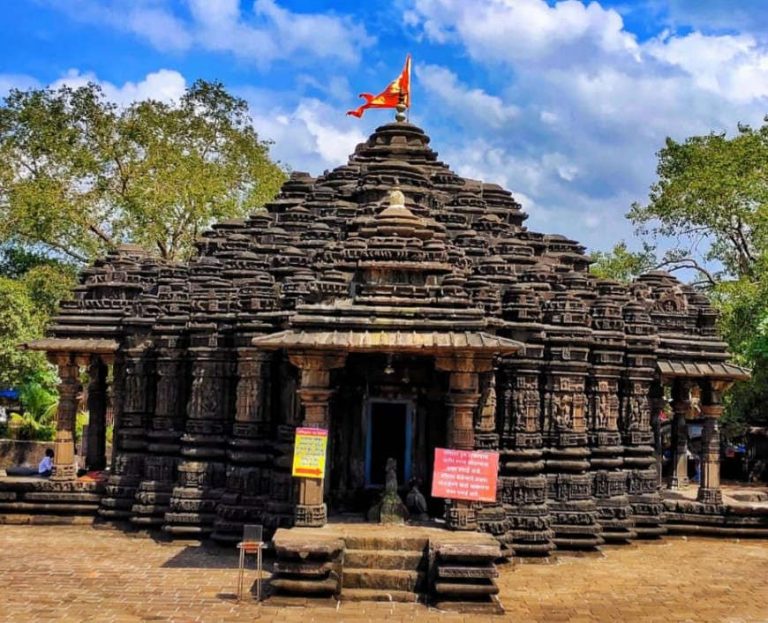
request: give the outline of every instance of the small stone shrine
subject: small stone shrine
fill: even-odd
[[[53,480],[63,492],[75,478],[71,461],[78,373],[87,366],[93,436],[89,468],[103,467],[103,418],[107,395],[111,396],[116,421],[111,472],[99,502],[99,516],[184,536],[208,536],[225,543],[238,541],[244,523],[261,523],[268,529],[323,526],[336,513],[364,515],[381,497],[388,458],[394,459],[402,500],[412,481],[420,483],[429,515],[454,530],[489,532],[507,555],[546,555],[555,548],[587,548],[665,533],[665,517],[654,445],[654,428],[667,398],[679,423],[691,417],[691,389],[700,393],[705,449],[698,505],[705,509],[720,505],[718,422],[725,388],[748,373],[732,363],[715,327],[716,314],[703,295],[662,271],[644,275],[629,286],[592,277],[583,247],[566,237],[530,231],[519,203],[501,186],[460,177],[438,158],[423,130],[405,121],[381,125],[345,164],[316,178],[294,172],[275,200],[246,219],[220,222],[200,237],[197,255],[186,264],[169,264],[134,246],[122,246],[85,270],[72,300],[64,303],[48,338],[27,346],[46,351],[59,370],[61,389]],[[500,452],[498,498],[492,504],[430,498],[435,447]],[[330,430],[326,479],[291,477],[293,433],[299,425]],[[677,455],[685,457],[685,427],[678,427]],[[686,479],[680,466],[675,483]]]

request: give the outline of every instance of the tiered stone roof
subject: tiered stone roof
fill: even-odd
[[[462,178],[440,161],[423,129],[399,122],[380,126],[366,142],[358,145],[348,163],[316,177],[294,172],[273,201],[246,219],[218,223],[200,237],[197,256],[184,266],[166,265],[135,246],[124,245],[84,271],[73,301],[64,303],[51,333],[60,338],[118,338],[123,320],[131,317],[152,318],[163,324],[167,315],[186,319],[190,327],[212,322],[237,327],[239,322],[259,322],[277,332],[291,322],[304,327],[312,316],[317,324],[342,325],[352,307],[373,322],[389,322],[394,329],[424,318],[437,319],[440,313],[465,329],[493,328],[513,331],[532,322],[591,339],[612,321],[612,332],[635,334],[633,323],[639,316],[660,345],[659,356],[672,361],[724,361],[728,356],[725,344],[715,334],[716,313],[704,296],[664,272],[646,274],[629,287],[595,278],[588,273],[589,259],[581,245],[563,236],[537,233],[523,226],[527,216],[509,192],[495,184]],[[389,205],[392,190],[402,194],[402,204]],[[394,321],[393,308],[402,310]]]

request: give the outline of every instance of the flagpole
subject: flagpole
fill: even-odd
[[[410,124],[410,109],[412,105],[411,70],[412,72],[412,58],[410,53],[408,53],[406,59],[407,68],[408,74],[408,81],[407,90],[408,104],[406,110],[406,121]]]

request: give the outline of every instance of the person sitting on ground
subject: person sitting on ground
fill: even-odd
[[[50,477],[52,473],[54,452],[52,449],[49,448],[45,450],[45,455],[39,464],[38,469],[38,475],[42,477]]]

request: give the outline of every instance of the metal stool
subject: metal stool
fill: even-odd
[[[239,551],[239,569],[237,589],[237,595],[238,601],[242,599],[244,576],[245,558],[246,554],[256,554],[257,558],[257,601],[261,602],[262,551],[264,544],[262,540],[263,534],[263,525],[244,525],[243,530],[243,538],[241,542],[237,544]]]

